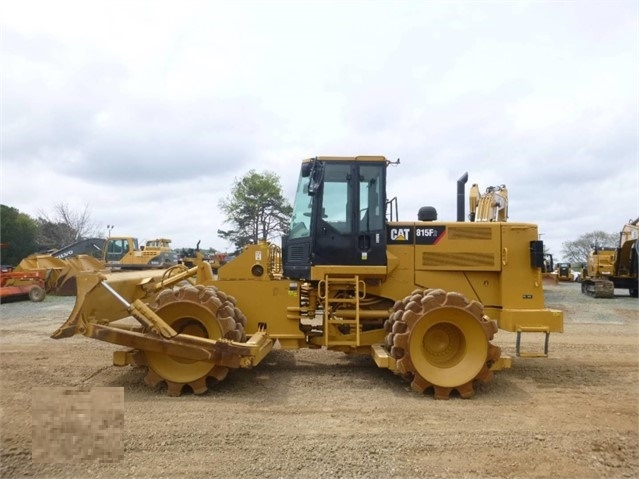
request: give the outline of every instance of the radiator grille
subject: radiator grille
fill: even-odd
[[[307,260],[306,248],[305,245],[294,245],[287,248],[287,261],[294,262],[303,262]]]
[[[495,262],[494,254],[490,253],[445,253],[423,252],[422,255],[422,266],[427,267],[490,267],[494,266]]]
[[[491,240],[493,228],[489,227],[472,227],[452,226],[448,228],[448,240]]]

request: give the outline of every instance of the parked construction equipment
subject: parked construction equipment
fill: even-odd
[[[545,253],[543,256],[542,273],[542,282],[549,284],[558,284],[558,275],[555,269],[553,259],[553,255],[549,253]]]
[[[151,386],[166,384],[169,395],[178,395],[186,388],[199,395],[232,369],[256,367],[276,344],[282,349],[317,348],[370,355],[378,366],[409,380],[414,391],[432,391],[435,398],[447,398],[453,393],[467,399],[473,395],[476,385],[490,380],[494,371],[510,367],[512,359],[491,342],[498,328],[516,333],[516,356],[547,357],[549,333],[563,331],[563,312],[545,308],[542,284],[543,246],[535,224],[500,221],[464,222],[464,187],[468,174],[459,179],[457,222],[438,222],[435,207],[421,207],[417,221],[399,221],[396,215],[396,198],[386,201],[386,170],[390,162],[379,156],[353,157],[318,157],[302,161],[289,234],[282,239],[282,248],[265,242],[246,246],[242,253],[219,269],[215,280],[210,264],[202,260],[188,270],[182,265],[160,272],[130,272],[127,277],[86,272],[78,275],[78,297],[70,317],[51,337],[59,339],[79,334],[127,347],[114,353],[114,365],[141,365],[147,367],[146,383]],[[541,333],[544,347],[523,346],[522,338],[538,338]]]
[[[495,186],[488,187],[482,195],[477,184],[473,184],[469,192],[470,212],[469,217],[470,221],[484,222],[485,221],[507,221],[508,215],[508,191],[505,185]]]
[[[566,262],[560,262],[556,264],[556,270],[558,281],[569,282],[573,281],[573,277],[571,264]]]
[[[106,271],[103,262],[91,256],[87,255],[70,256],[63,259],[55,257],[50,254],[35,254],[27,257],[22,260],[14,270],[18,272],[30,272],[40,274],[44,279],[45,290],[50,294],[62,296],[75,295],[76,288],[75,277],[81,271]]]
[[[87,238],[85,239],[81,239],[73,243],[51,252],[49,254],[56,258],[64,259],[81,255],[85,255],[93,257],[97,259],[104,259],[104,249],[106,241],[104,238]]]
[[[170,247],[171,240],[164,238],[155,239],[147,241],[143,247],[139,248],[137,238],[127,237],[109,237],[106,241],[103,258],[106,267],[131,270],[131,269],[167,268],[178,264],[178,256]]]
[[[639,277],[638,273],[639,249],[639,218],[624,225],[620,233],[619,242],[616,247],[603,247],[595,246],[589,254],[587,265],[582,272],[581,283],[581,289],[584,294],[597,298],[614,298],[615,288],[627,289],[631,297],[639,297]]]
[[[210,264],[215,276],[217,273],[217,269],[226,263],[230,258],[228,254],[219,252],[205,255],[201,252],[199,247],[200,241],[198,241],[195,249],[182,249],[181,253],[178,256],[178,263],[185,266],[190,269],[201,261],[205,261]]]
[[[170,247],[171,240],[163,238],[147,241],[143,247],[139,248],[137,238],[120,236],[105,239],[97,238],[89,238],[75,242],[58,250],[45,254],[33,254],[23,259],[14,270],[20,272],[39,272],[44,278],[46,291],[51,294],[62,296],[76,295],[76,275],[84,271],[105,273],[114,270],[149,269],[165,269],[178,264],[178,256]]]
[[[5,302],[29,299],[34,302],[40,302],[44,300],[46,295],[43,276],[38,272],[23,272],[10,271],[6,272],[0,272],[0,302]]]

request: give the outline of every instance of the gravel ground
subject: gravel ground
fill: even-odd
[[[565,311],[565,334],[551,334],[549,359],[514,359],[512,369],[501,371],[470,400],[436,401],[413,393],[401,379],[386,370],[379,370],[369,357],[354,357],[319,350],[273,351],[257,368],[232,372],[225,381],[203,396],[168,397],[143,385],[144,372],[139,368],[111,367],[112,345],[79,337],[56,341],[48,336],[66,320],[75,298],[49,297],[42,303],[23,302],[0,305],[1,477],[94,478],[152,477],[281,478],[369,477],[490,478],[615,478],[639,476],[638,402],[639,370],[639,302],[627,296],[598,300],[582,296],[577,283],[546,286],[547,305]],[[42,388],[70,387],[93,391],[103,387],[124,389],[124,420],[121,445],[123,453],[112,462],[97,459],[55,464],[32,458],[33,426],[47,404],[41,397]],[[499,332],[495,342],[514,357],[515,334]]]

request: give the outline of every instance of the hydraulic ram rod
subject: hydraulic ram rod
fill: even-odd
[[[130,314],[144,326],[149,327],[153,331],[168,339],[175,337],[178,333],[166,323],[152,310],[144,303],[138,299],[131,303],[130,303],[112,288],[108,285],[106,281],[101,281],[100,284],[116,298],[120,302],[126,307]]]

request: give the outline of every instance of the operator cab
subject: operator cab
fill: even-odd
[[[119,237],[109,237],[104,248],[104,256],[107,263],[118,262],[130,251],[134,251],[138,250],[138,242],[137,238]]]
[[[356,158],[320,157],[303,161],[296,193],[289,235],[283,238],[284,276],[296,279],[310,279],[311,267],[317,265],[356,266],[386,266],[385,210],[386,200],[386,158],[361,156]]]

